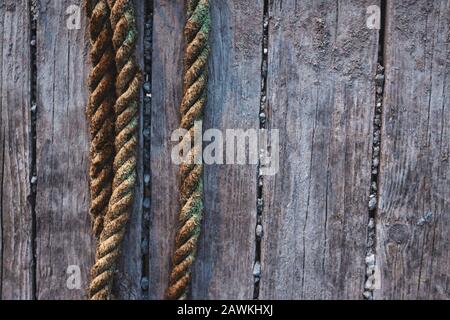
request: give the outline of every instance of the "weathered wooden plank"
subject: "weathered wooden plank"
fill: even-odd
[[[277,175],[265,177],[263,222],[264,236],[262,243],[262,271],[259,298],[264,299],[361,299],[365,274],[364,262],[368,213],[367,207],[370,181],[372,120],[375,103],[375,96],[373,79],[375,75],[378,43],[378,31],[366,28],[366,9],[378,1],[361,0],[357,1],[274,1],[270,3],[268,87],[268,128],[280,130],[280,170]]]
[[[173,164],[170,157],[171,147],[170,137],[173,130],[178,129],[179,121],[178,108],[182,95],[182,81],[183,23],[184,18],[182,2],[170,2],[162,0],[155,0],[153,11],[153,47],[152,70],[152,101],[151,124],[151,205],[149,247],[149,299],[160,299],[164,297],[164,292],[167,286],[170,263],[170,256],[174,242],[176,218],[179,210],[178,199],[178,184],[177,175],[178,167]]]
[[[256,203],[257,193],[257,166],[248,164],[242,165],[224,164],[226,165],[205,165],[204,186],[205,208],[203,223],[192,286],[192,298],[197,299],[252,299],[254,287],[253,268],[255,253]],[[203,130],[212,128],[221,130],[225,139],[227,129],[259,129],[263,22],[263,1],[211,1],[211,11],[212,29],[210,41],[211,49],[211,57],[209,63],[209,79],[208,102],[205,113]],[[224,148],[226,154],[234,151]]]
[[[141,246],[142,228],[142,197],[143,191],[142,158],[143,143],[142,136],[142,108],[143,102],[141,97],[140,110],[141,115],[139,144],[138,153],[138,163],[137,167],[138,173],[134,210],[130,219],[122,248],[122,254],[118,268],[119,271],[115,279],[115,283],[114,294],[117,299],[142,299],[141,281],[142,277],[142,250]],[[136,53],[136,57],[142,67],[143,65],[143,45],[144,23],[144,1],[134,0],[137,18],[138,34],[138,39]]]
[[[85,14],[81,14],[80,29],[68,29],[67,24],[69,17],[66,13],[67,8],[72,4],[81,5],[81,1],[65,1],[40,2],[37,29],[37,103],[38,107],[37,124],[37,174],[36,223],[37,279],[36,294],[38,299],[84,299],[90,277],[89,272],[92,264],[95,245],[91,235],[88,211],[90,197],[87,176],[89,141],[85,111],[87,96],[86,78],[89,70],[88,45],[85,39]],[[66,283],[69,276],[66,273],[69,266],[78,266],[81,272],[81,288],[70,290]]]
[[[152,193],[150,243],[150,298],[162,298],[166,288],[178,212],[178,167],[171,162],[171,149],[174,145],[170,140],[171,133],[179,126],[178,109],[182,94],[182,71],[184,8],[183,2],[171,3],[164,1],[154,1],[152,125],[151,137]],[[198,258],[194,268],[192,298],[252,298],[253,286],[252,268],[254,253],[254,232],[256,212],[256,166],[207,166],[205,170],[205,213],[203,223],[203,233],[199,243]],[[209,100],[205,113],[204,130],[212,127],[220,129],[231,128],[258,128],[260,69],[260,44],[262,32],[262,4],[244,3],[237,1],[211,1],[212,22]]]
[[[67,18],[66,11],[73,2],[56,4],[41,5],[38,27],[38,103],[40,107],[38,118],[38,181],[37,214],[37,249],[38,255],[37,296],[41,299],[85,299],[85,289],[88,285],[95,247],[95,243],[92,239],[89,225],[88,210],[89,200],[87,170],[89,143],[89,136],[86,130],[85,106],[87,99],[86,78],[90,68],[87,56],[88,44],[85,35],[85,19],[81,18],[80,29],[68,30],[66,22]],[[140,286],[142,271],[141,230],[142,214],[142,183],[136,186],[135,206],[124,242],[113,294],[117,299],[138,299],[142,297]],[[80,267],[82,284],[80,290],[71,290],[66,285],[67,278],[66,269],[70,264]],[[143,27],[143,2],[138,2],[137,7],[139,29]],[[137,57],[142,61],[142,31],[140,35]],[[138,181],[142,181],[142,169],[138,165]],[[142,163],[141,151],[137,162]],[[56,70],[67,70],[62,73]]]
[[[28,198],[31,193],[30,183],[31,173],[31,138],[30,134],[31,120],[30,113],[31,103],[30,76],[31,72],[30,59],[30,14],[28,1],[5,0],[0,2],[0,28],[1,32],[0,45],[0,57],[1,61],[0,74],[0,174],[0,215],[1,219],[0,238],[0,287],[0,298],[5,300],[14,299],[33,299],[32,238],[32,210]]]
[[[386,73],[381,154],[379,216],[377,230],[377,258],[381,274],[381,288],[375,292],[375,298],[388,299],[448,299],[450,295],[450,266],[449,245],[450,205],[448,200],[450,181],[449,143],[450,139],[449,127],[450,121],[449,99],[450,85],[449,77],[450,69],[450,0],[430,1],[415,1],[388,1],[385,58]]]

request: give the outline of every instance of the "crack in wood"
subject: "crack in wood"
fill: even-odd
[[[151,205],[151,168],[150,164],[151,142],[151,117],[152,95],[152,54],[153,48],[152,44],[153,36],[153,0],[145,2],[144,7],[144,42],[143,46],[144,50],[144,71],[145,81],[143,86],[144,92],[144,96],[142,129],[143,145],[143,185],[144,196],[142,204],[142,235],[141,239],[142,261],[142,269],[141,288],[143,292],[143,299],[149,299],[148,294],[150,278],[149,269],[149,258],[150,246],[149,241]]]
[[[37,175],[36,158],[37,139],[36,132],[37,110],[37,51],[36,47],[37,31],[37,0],[29,0],[29,4],[30,34],[30,64],[31,68],[30,75],[30,96],[31,114],[30,121],[30,152],[31,156],[30,163],[31,167],[29,171],[31,175],[29,182],[30,182],[30,191],[31,193],[29,198],[31,211],[31,239],[32,243],[31,247],[32,253],[32,260],[31,271],[32,275],[31,284],[32,299],[36,301],[36,286],[37,282],[36,265],[36,196],[36,179]]]
[[[264,205],[263,194],[264,180],[260,170],[261,168],[261,163],[258,163],[257,170],[257,189],[256,196],[257,194],[256,204],[257,212],[255,232],[255,254],[253,271],[254,283],[253,297],[255,300],[259,298],[259,287],[261,276],[261,243],[263,235],[263,228],[262,224]],[[266,124],[268,112],[267,93],[268,58],[269,17],[269,8],[268,10],[269,0],[264,0],[263,11],[263,30],[262,45],[261,74],[261,93],[260,102],[259,125],[259,129],[266,129]]]
[[[385,78],[384,57],[384,47],[386,23],[386,0],[381,0],[380,5],[380,26],[378,42],[378,55],[377,68],[375,78],[375,95],[376,93],[373,122],[372,147],[372,155],[370,189],[369,201],[368,206],[369,216],[367,228],[366,257],[365,258],[365,275],[363,293],[363,297],[368,300],[373,300],[373,292],[377,284],[376,271],[377,273],[376,258],[376,232],[379,197],[379,169],[381,154],[381,142],[382,120]]]

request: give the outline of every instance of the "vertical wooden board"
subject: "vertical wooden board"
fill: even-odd
[[[141,281],[142,277],[142,249],[141,245],[142,231],[142,196],[143,192],[142,151],[143,142],[142,137],[142,109],[143,103],[141,95],[140,108],[140,115],[141,119],[140,123],[138,151],[137,153],[138,159],[137,171],[138,176],[136,190],[134,209],[128,225],[122,248],[122,254],[119,263],[118,272],[115,279],[113,296],[118,299],[122,299],[126,300],[133,299],[142,299]],[[138,31],[138,39],[136,51],[136,58],[140,66],[143,67],[143,45],[144,23],[144,1],[134,0]]]
[[[223,164],[225,165],[205,165],[204,180],[204,193],[205,205],[202,229],[192,283],[192,298],[197,299],[253,299],[254,281],[252,272],[255,256],[255,241],[257,182],[257,166],[248,164],[242,165]],[[263,20],[263,1],[234,1],[211,1],[211,18],[212,22],[210,42],[211,50],[209,65],[208,103],[205,112],[203,131],[212,128],[221,130],[224,137],[227,129],[258,130],[260,105]],[[234,152],[223,147],[226,153]]]
[[[171,255],[173,248],[177,218],[179,209],[178,198],[178,181],[177,177],[178,167],[171,162],[171,150],[172,144],[170,140],[171,134],[179,125],[178,107],[182,97],[182,73],[184,10],[183,1],[176,1],[154,0],[153,17],[153,46],[152,69],[151,151],[151,208],[149,240],[149,299],[164,299],[164,292],[167,287]]]
[[[37,281],[36,294],[38,299],[84,299],[86,295],[85,291],[89,282],[95,244],[91,236],[90,221],[88,214],[89,200],[88,175],[87,176],[89,141],[85,111],[87,92],[86,79],[89,71],[88,54],[88,45],[85,41],[85,30],[86,22],[82,11],[80,28],[71,30],[67,26],[68,16],[65,12],[71,4],[81,6],[81,1],[40,1],[37,30],[37,103],[38,107],[37,124],[37,163],[36,236]],[[67,287],[67,270],[69,266],[78,266],[81,272],[81,288],[72,290]]]
[[[184,4],[154,1],[153,63],[153,95],[151,145],[152,177],[152,209],[150,237],[150,298],[163,298],[170,266],[170,257],[173,249],[178,209],[178,166],[172,164],[170,157],[172,145],[170,135],[179,125],[179,115],[178,110],[182,95],[182,71],[184,12]],[[192,298],[251,298],[253,290],[252,268],[254,253],[253,235],[256,213],[256,166],[205,166],[205,213],[199,245],[197,262],[194,267]],[[204,130],[212,127],[220,129],[231,128],[258,128],[260,69],[260,49],[262,18],[262,4],[248,4],[248,10],[237,1],[227,2],[211,1],[212,24],[210,69],[209,100],[205,113]],[[251,12],[261,12],[260,16],[255,19]]]
[[[31,143],[30,128],[31,124],[30,113],[31,104],[30,77],[31,70],[30,61],[30,14],[28,1],[5,0],[0,2],[0,28],[2,32],[0,40],[0,115],[0,212],[1,222],[0,283],[1,287],[0,298],[5,300],[16,299],[33,299],[32,236],[32,211],[28,199],[30,195]]]
[[[448,201],[450,180],[449,145],[450,138],[449,130],[450,116],[449,103],[450,83],[449,79],[450,67],[450,0],[430,1],[415,1],[388,1],[385,56],[386,72],[381,154],[379,215],[377,229],[377,248],[378,262],[381,273],[381,285],[374,297],[384,299],[448,299],[450,295],[450,267],[449,244],[450,206]]]
[[[270,1],[268,81],[268,126],[271,130],[278,129],[280,137],[280,171],[274,176],[265,176],[263,221],[264,235],[262,242],[261,262],[262,270],[259,299],[362,299],[365,274],[364,260],[366,245],[366,236],[371,165],[371,144],[373,113],[375,102],[374,82],[378,45],[378,30],[370,30],[366,27],[367,7],[379,2],[360,0],[356,1]]]

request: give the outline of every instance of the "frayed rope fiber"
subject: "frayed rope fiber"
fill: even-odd
[[[166,298],[184,300],[188,298],[188,289],[192,273],[191,269],[195,259],[198,239],[200,234],[203,209],[203,164],[194,164],[193,160],[202,150],[192,148],[188,156],[189,163],[180,165],[180,210],[175,241],[175,248],[172,260],[172,267],[169,277],[169,283],[166,292]],[[184,62],[183,97],[180,108],[181,120],[181,128],[188,130],[192,142],[194,134],[193,130],[195,121],[200,121],[203,117],[203,113],[206,101],[208,74],[207,64],[209,53],[208,39],[210,30],[210,15],[209,0],[187,0],[187,20],[184,30],[185,41]]]
[[[112,181],[110,193],[106,182],[97,190],[104,193],[105,199],[110,194],[106,209],[103,197],[100,202],[102,210],[92,210],[97,195],[93,178],[98,177],[91,174],[91,192],[92,196],[91,215],[93,219],[93,229],[98,239],[96,251],[96,260],[91,272],[92,278],[89,289],[89,299],[94,300],[101,300],[110,299],[114,275],[127,223],[131,213],[135,193],[136,171],[136,148],[138,141],[137,129],[139,121],[138,104],[139,93],[142,81],[142,74],[134,56],[137,36],[136,19],[132,0],[87,0],[86,7],[90,21],[89,25],[92,46],[91,55],[93,70],[89,78],[90,87],[101,88],[102,92],[97,100],[109,102],[110,110],[109,114],[114,116],[113,129],[104,133],[93,135],[96,131],[91,128],[103,127],[90,110],[101,109],[94,107],[100,103],[93,104],[91,94],[88,111],[91,129],[91,134],[94,138],[91,143],[91,169],[95,165],[99,168],[112,167],[112,172],[105,181]],[[110,157],[104,156],[95,158],[93,151],[107,146],[113,143],[114,153],[112,163]],[[98,71],[95,78],[94,73],[96,67],[104,73]],[[91,87],[91,83],[103,83]],[[112,55],[114,64],[109,60]],[[101,54],[102,58],[94,59]],[[100,135],[102,139],[94,139]],[[98,34],[103,36],[94,37]],[[98,48],[109,48],[102,50]]]

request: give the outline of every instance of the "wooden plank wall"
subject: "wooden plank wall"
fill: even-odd
[[[229,298],[242,299],[252,299],[254,289],[252,272],[255,255],[255,239],[254,232],[256,224],[257,172],[256,165],[213,165],[205,167],[205,204],[204,231],[201,236],[198,255],[193,282],[193,298],[202,299],[225,299]],[[208,90],[208,103],[205,113],[204,129],[215,128],[224,132],[228,129],[242,129],[259,128],[259,112],[261,77],[263,5],[260,1],[213,1],[211,13],[212,25],[210,71],[210,80]]]
[[[152,188],[151,199],[151,225],[149,237],[149,284],[149,299],[162,299],[167,285],[170,262],[170,255],[174,241],[175,229],[170,227],[175,225],[177,220],[177,213],[179,209],[178,201],[173,201],[178,189],[177,168],[170,160],[170,140],[171,132],[177,128],[179,123],[178,106],[182,96],[182,83],[176,79],[182,78],[183,26],[183,8],[175,2],[161,1],[154,1],[152,72],[152,93],[151,134],[151,184]]]
[[[1,299],[33,299],[33,293],[32,213],[30,200],[31,188],[30,182],[32,165],[30,147],[32,138],[30,133],[31,105],[31,87],[30,35],[31,25],[28,4],[27,0],[18,1],[10,0],[0,2],[0,24],[1,28],[0,55],[1,59],[0,76],[0,111],[1,115],[0,126],[0,191],[1,238],[0,267],[1,273],[0,280],[1,288],[0,295]]]
[[[259,177],[257,165],[213,165],[205,167],[205,214],[192,283],[192,299],[362,299],[366,277],[368,207],[371,178],[373,126],[376,100],[374,80],[378,62],[385,65],[380,167],[376,183],[378,204],[375,210],[376,242],[376,268],[375,299],[449,299],[449,257],[449,146],[450,0],[398,0],[316,1],[296,0],[211,0],[212,21],[209,93],[203,128],[280,130],[280,167],[277,175]],[[88,216],[89,194],[87,175],[89,137],[86,127],[87,75],[90,69],[85,17],[80,0],[45,1],[33,0],[0,0],[0,115],[0,299],[85,299],[95,247]],[[142,114],[137,197],[123,249],[114,295],[118,299],[162,299],[166,288],[178,209],[178,167],[171,162],[171,132],[179,126],[178,106],[181,101],[184,9],[183,1],[136,1],[139,31],[138,58],[147,74],[145,109]],[[382,31],[366,27],[367,6],[379,5],[383,18]],[[79,289],[67,284],[73,266],[79,267],[81,280]],[[66,23],[78,6],[80,14],[80,28],[68,28]],[[144,67],[144,26],[153,47]],[[33,32],[33,18],[37,19],[37,35]],[[35,97],[37,114],[32,112]]]
[[[450,121],[449,103],[450,87],[449,75],[450,67],[450,1],[416,1],[412,11],[410,1],[388,2],[385,57],[386,63],[386,86],[383,115],[378,236],[379,263],[381,272],[381,288],[377,295],[385,299],[448,299],[450,295],[449,267],[450,221],[449,131]]]
[[[181,100],[182,84],[179,80],[182,76],[183,39],[182,34],[184,5],[180,2],[155,1],[154,12],[153,52],[152,158],[152,202],[150,240],[150,298],[163,298],[171,259],[167,252],[172,252],[174,240],[174,228],[178,214],[177,193],[179,182],[177,178],[178,166],[173,165],[170,160],[171,149],[174,144],[170,142],[170,135],[179,125],[178,108]],[[253,298],[253,282],[252,271],[254,256],[254,233],[256,214],[256,166],[234,166],[214,165],[205,169],[205,214],[203,222],[204,231],[200,239],[197,261],[192,286],[193,298]],[[260,70],[263,8],[261,4],[254,3],[243,5],[241,1],[214,1],[212,5],[211,59],[209,64],[210,80],[208,90],[208,104],[205,112],[204,129],[215,128],[223,130],[235,128],[239,129],[258,128],[258,122],[261,77]]]
[[[36,299],[79,299],[83,297],[81,290],[69,290],[66,285],[68,267],[74,265],[83,270],[82,283],[83,288],[87,287],[89,279],[86,275],[93,261],[92,249],[86,252],[86,248],[92,248],[96,245],[91,236],[89,219],[86,215],[89,205],[89,191],[87,177],[89,138],[86,125],[85,106],[87,94],[86,77],[89,71],[89,64],[87,60],[87,46],[84,39],[84,30],[68,30],[66,11],[71,1],[40,2],[38,10],[37,23],[37,118],[36,125],[37,145],[36,157],[37,177],[36,212]]]
[[[374,78],[376,70],[378,46],[378,31],[366,28],[366,9],[373,1],[328,2],[306,1],[274,1],[270,4],[268,80],[268,128],[280,130],[280,171],[277,175],[265,177],[264,192],[265,207],[263,213],[262,270],[260,290],[262,299],[282,298],[287,299],[361,299],[365,272],[364,263],[371,165],[371,142],[373,111],[375,104]]]

